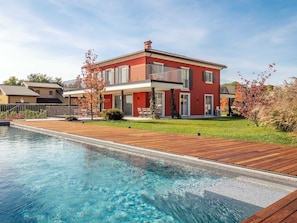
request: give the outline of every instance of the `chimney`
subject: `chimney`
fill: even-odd
[[[150,49],[151,49],[151,47],[152,41],[150,40],[146,41],[144,43],[144,48],[145,50]]]

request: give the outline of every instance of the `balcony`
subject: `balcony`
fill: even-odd
[[[151,88],[155,88],[155,89],[160,91],[172,89],[183,89],[183,84],[180,69],[174,68],[155,66],[155,64],[148,64],[146,65],[138,65],[132,66],[126,69],[121,74],[120,70],[114,69],[114,72],[111,72],[111,69],[108,69],[108,72],[102,72],[103,77],[105,81],[106,92],[113,92],[115,93],[123,90],[131,92],[141,92],[139,91],[147,92],[151,91]]]
[[[137,65],[128,67],[128,66],[123,69],[117,68],[109,69],[98,74],[100,77],[104,78],[105,82],[105,87],[117,88],[121,86],[134,84],[136,85],[143,82],[147,82],[150,80],[154,80],[157,82],[167,84],[179,84],[183,83],[181,75],[181,69],[168,67],[164,67],[159,65],[151,64],[144,65]],[[65,84],[64,91],[70,91],[83,89],[83,84],[84,83],[80,84],[75,80],[69,81]],[[183,81],[187,83],[187,79]]]

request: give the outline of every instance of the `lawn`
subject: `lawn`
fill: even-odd
[[[225,118],[205,119],[167,119],[145,120],[133,120],[111,121],[102,121],[88,122],[91,124],[129,128],[162,132],[169,132],[174,133],[195,135],[199,132],[203,136],[222,138],[234,139],[258,142],[264,142],[297,146],[297,138],[291,134],[277,131],[266,127],[256,127],[253,122],[239,118],[231,118],[223,117]]]

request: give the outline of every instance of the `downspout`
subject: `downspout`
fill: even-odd
[[[71,115],[71,95],[68,95],[68,114]]]
[[[124,108],[125,110],[124,105],[124,92],[125,91],[121,90],[121,108],[124,113]]]

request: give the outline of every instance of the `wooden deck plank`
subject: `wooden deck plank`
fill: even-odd
[[[17,121],[16,123],[35,127],[64,132],[77,135],[126,144],[178,154],[196,157],[255,169],[271,171],[277,173],[290,175],[296,177],[297,175],[297,147],[264,143],[245,142],[237,140],[221,139],[201,136],[154,132],[129,128],[119,128],[107,126],[101,126],[93,125],[77,122],[53,121]],[[297,190],[257,213],[249,218],[243,221],[244,223],[259,222],[280,222],[295,223],[297,218]]]
[[[287,205],[297,200],[297,191],[295,191],[291,193],[278,201],[272,204],[266,208],[261,210],[252,216],[241,222],[243,223],[262,222],[267,219],[275,215],[276,213],[277,212],[285,208],[286,208]],[[270,221],[273,222],[281,222],[279,221]],[[295,211],[297,208],[297,207],[295,207]],[[293,223],[295,222],[290,222]]]

